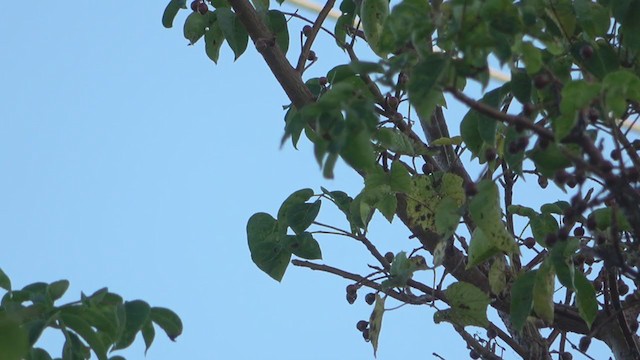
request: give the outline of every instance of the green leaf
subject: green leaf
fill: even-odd
[[[304,232],[298,235],[288,235],[287,237],[288,241],[287,246],[290,251],[295,255],[302,258],[310,260],[321,259],[322,255],[320,247],[318,242],[314,239],[312,234],[308,232]]]
[[[151,308],[150,308],[149,304],[141,300],[136,300],[132,301],[127,301],[124,303],[124,307],[126,318],[125,326],[122,335],[114,347],[114,349],[121,349],[129,347],[133,342],[137,333],[142,329],[142,327],[149,317]]]
[[[27,360],[52,360],[52,359],[48,352],[41,348],[32,348],[27,358]]]
[[[47,290],[48,294],[53,301],[60,299],[66,292],[69,286],[69,281],[67,280],[60,280],[52,283],[48,285],[48,289]]]
[[[571,166],[571,162],[560,149],[561,144],[554,143],[550,143],[544,150],[537,146],[526,154],[534,163],[539,171],[546,177],[553,177],[557,171]]]
[[[343,47],[345,44],[348,29],[354,26],[355,15],[356,11],[356,6],[353,0],[343,0],[340,5],[340,9],[342,13],[336,22],[334,33],[335,33],[336,41],[339,47]],[[330,80],[332,82],[330,77],[328,77]]]
[[[143,326],[141,330],[141,331],[145,345],[145,356],[146,354],[154,341],[155,335],[155,330],[152,322],[150,318]]]
[[[580,315],[585,321],[590,329],[596,317],[598,310],[598,303],[597,303],[595,290],[591,282],[586,278],[584,274],[576,271],[574,280],[576,292],[576,302]]]
[[[356,170],[365,171],[368,171],[375,166],[375,161],[373,147],[371,143],[370,136],[366,131],[362,130],[354,133],[349,134],[349,141],[346,142],[340,152],[340,154],[347,164]]]
[[[489,259],[500,252],[500,251],[494,244],[485,234],[480,227],[476,227],[472,234],[468,251],[468,263],[466,268],[469,269]]]
[[[575,267],[572,261],[573,256],[579,247],[580,241],[576,238],[572,237],[564,241],[559,241],[551,248],[549,258],[556,272],[558,279],[562,285],[571,290],[575,289],[574,282]]]
[[[440,53],[433,53],[421,60],[413,69],[412,75],[407,86],[409,94],[409,99],[418,114],[421,121],[430,121],[431,115],[441,98],[441,91],[436,86],[443,75],[444,71],[448,64],[448,60]]]
[[[593,2],[589,0],[574,0],[573,5],[578,22],[582,28],[591,38],[604,37],[609,29],[610,21],[609,11],[601,5],[596,2]]]
[[[532,80],[527,74],[527,72],[520,68],[512,70],[511,77],[510,86],[512,90],[514,97],[520,102],[524,104],[531,102],[532,84]]]
[[[205,45],[205,50],[207,55],[213,62],[217,64],[221,47],[224,41],[224,36],[217,20],[209,26],[209,30],[206,31],[204,35]]]
[[[522,43],[522,47],[521,49],[526,70],[527,74],[531,75],[535,74],[539,72],[543,64],[542,58],[541,51],[530,42],[526,41]]]
[[[411,176],[408,171],[400,161],[394,161],[391,166],[389,174],[389,184],[391,191],[405,193],[409,193],[411,190]]]
[[[432,146],[450,146],[454,145],[457,146],[462,144],[462,140],[461,136],[456,136],[452,137],[442,137],[438,139],[431,141],[430,144]]]
[[[90,324],[83,318],[79,316],[63,311],[62,310],[59,315],[66,327],[72,330],[86,341],[96,355],[99,360],[107,360],[107,349],[97,334],[92,328]],[[123,347],[128,347],[130,344]]]
[[[412,140],[405,134],[396,129],[384,128],[380,128],[375,134],[375,140],[378,141],[379,145],[395,153],[403,155],[416,156],[424,152],[418,151],[413,140]]]
[[[552,215],[547,213],[548,214],[543,214],[530,219],[530,224],[533,236],[539,244],[546,247],[547,245],[545,241],[546,237],[548,234],[557,232],[559,230],[559,226],[556,220]]]
[[[2,360],[21,360],[27,353],[29,349],[28,346],[27,334],[22,330],[17,322],[7,316],[5,312],[0,312],[0,335],[0,353],[2,357]]]
[[[552,324],[554,317],[554,304],[553,297],[554,291],[555,275],[552,267],[549,262],[545,261],[536,274],[533,289],[533,308],[537,316],[543,320],[548,324]]]
[[[472,152],[474,156],[478,156],[484,143],[491,147],[495,146],[496,138],[497,121],[490,117],[479,113],[474,110],[470,110],[463,119],[460,125],[460,133],[466,145]],[[484,95],[480,102],[491,107],[498,109],[501,104],[510,90],[510,86],[508,82],[507,84],[493,90]]]
[[[603,89],[606,89],[605,101],[608,108],[613,111],[615,116],[622,116],[627,107],[627,100],[636,101],[640,101],[640,79],[634,74],[625,70],[609,73],[603,80]]]
[[[171,0],[168,4],[164,11],[162,18],[162,23],[165,28],[170,28],[173,26],[173,22],[180,8],[186,8],[186,0]]]
[[[525,206],[519,205],[510,205],[508,208],[508,212],[512,214],[521,216],[526,217],[533,218],[539,215],[536,211],[531,208]]]
[[[376,201],[375,206],[390,223],[391,223],[395,215],[397,208],[397,199],[395,194],[389,192],[387,193],[383,193],[380,198]]]
[[[408,280],[412,278],[414,272],[423,268],[423,264],[416,263],[415,258],[407,258],[406,252],[402,251],[395,255],[389,271],[389,278],[381,283],[381,289],[387,289],[395,287],[401,287],[405,286]]]
[[[256,213],[248,220],[247,231],[248,244],[253,262],[264,272],[277,281],[281,281],[288,266],[291,254],[286,247],[283,240],[287,237],[282,237],[278,231],[278,223],[271,215],[264,213]]]
[[[506,262],[504,256],[497,256],[491,265],[489,273],[489,283],[491,288],[491,292],[497,295],[501,295],[506,288],[507,283],[506,274],[507,276]]]
[[[577,112],[581,109],[587,107],[600,92],[600,85],[596,83],[590,83],[584,80],[576,80],[566,83],[562,90],[562,99],[560,105],[560,110],[563,116],[552,118],[552,124],[557,139],[562,139],[568,135],[574,127],[577,121]]]
[[[501,219],[502,217],[499,195],[497,186],[492,180],[482,180],[477,186],[478,192],[472,199],[469,204],[469,210],[471,217],[477,225],[482,231],[493,247],[507,253],[518,253],[519,251],[516,242],[506,229],[504,224]]]
[[[269,10],[267,14],[267,25],[276,37],[276,42],[284,54],[286,54],[288,50],[289,46],[289,35],[287,22],[285,16],[281,11],[275,10]],[[268,0],[265,1],[268,3]]]
[[[192,12],[185,21],[183,29],[183,33],[185,38],[190,41],[190,45],[195,44],[200,38],[204,36],[207,28],[212,22],[213,19],[216,19],[209,13],[203,15],[198,12]]]
[[[181,320],[177,314],[171,310],[166,308],[160,307],[152,307],[150,311],[150,319],[162,329],[163,329],[168,337],[173,341],[180,335],[182,334],[183,329],[183,325]]]
[[[376,296],[374,308],[370,316],[369,323],[369,339],[373,347],[375,357],[377,352],[383,316],[385,311],[384,307],[386,296],[384,298],[376,293]]]
[[[261,14],[266,13],[269,7],[269,0],[251,0],[251,2],[254,6],[257,12]]]
[[[318,200],[313,203],[294,204],[287,210],[286,217],[288,224],[296,234],[301,234],[311,225],[318,215],[321,205],[321,200]]]
[[[533,290],[536,279],[537,270],[531,270],[520,275],[513,284],[511,290],[511,298],[510,315],[512,324],[517,331],[521,331],[533,307]]]
[[[446,197],[440,201],[435,210],[435,223],[437,232],[444,238],[448,238],[454,234],[459,224],[462,215],[458,204],[452,197]]]
[[[234,53],[236,61],[245,51],[248,44],[248,34],[246,30],[237,18],[235,13],[230,8],[217,8],[215,11],[221,29],[227,42]]]
[[[303,204],[311,198],[314,194],[314,190],[309,188],[305,188],[296,191],[287,197],[280,207],[278,211],[277,219],[281,226],[288,226],[287,214],[292,206],[300,204]]]
[[[469,283],[463,282],[457,282],[452,284],[445,290],[445,294],[451,308],[450,309],[437,311],[434,315],[434,320],[437,324],[443,321],[447,321],[462,327],[471,326],[487,327],[490,324],[486,315],[488,305],[491,301],[489,297],[481,290]]]
[[[0,288],[10,291],[12,290],[11,283],[10,279],[2,269],[0,267]]]
[[[597,209],[591,212],[588,217],[590,219],[594,219],[598,230],[604,231],[611,227],[614,216],[617,224],[618,230],[627,231],[631,231],[631,227],[623,212],[617,209],[607,207],[603,208]]]
[[[363,0],[361,6],[360,17],[362,22],[362,26],[367,42],[373,51],[379,56],[386,59],[386,53],[382,51],[380,44],[384,28],[384,23],[389,13],[389,4],[388,0]]]

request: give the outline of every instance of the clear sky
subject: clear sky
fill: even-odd
[[[278,145],[283,132],[282,107],[289,102],[252,45],[237,63],[225,44],[218,67],[207,58],[201,43],[189,48],[182,34],[182,22],[188,11],[181,12],[173,29],[164,29],[159,21],[166,1],[58,2],[52,5],[7,1],[0,13],[0,234],[1,241],[0,264],[17,288],[36,281],[70,280],[68,301],[106,286],[128,299],[145,299],[153,306],[170,307],[182,317],[186,331],[175,344],[159,334],[146,359],[372,359],[372,350],[355,328],[357,320],[368,318],[371,308],[361,299],[352,306],[345,301],[345,279],[291,267],[280,285],[258,270],[251,261],[245,234],[246,219],[259,210],[274,213],[291,192],[304,187],[338,189],[357,194],[363,182],[343,165],[338,167],[335,181],[323,181],[308,144],[303,143],[299,151]],[[469,352],[448,324],[432,325],[432,310],[407,306],[385,315],[377,359],[432,358],[433,351],[448,359],[463,359]],[[367,251],[344,238],[320,238],[325,263],[366,274]],[[383,251],[413,248],[406,229],[376,221],[370,234]],[[348,62],[327,37],[321,37],[316,48],[320,62],[308,73],[318,76],[334,65]],[[142,339],[122,354],[131,359],[144,359]],[[346,221],[329,209],[320,216],[323,221],[344,226]],[[45,335],[43,345],[59,356],[58,337]],[[290,53],[297,56],[300,40],[293,34]],[[294,20],[290,26],[298,30],[303,24]],[[466,109],[457,109],[458,119]]]

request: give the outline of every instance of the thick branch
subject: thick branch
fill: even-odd
[[[274,75],[295,107],[299,109],[305,105],[313,101],[313,96],[302,80],[300,74],[294,70],[286,58],[284,54],[275,41],[275,37],[262,20],[248,0],[228,0],[243,25],[247,30],[257,49],[261,54]]]

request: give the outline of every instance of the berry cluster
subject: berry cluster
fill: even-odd
[[[203,15],[207,13],[209,10],[208,6],[205,1],[206,0],[194,0],[191,4],[190,6],[192,10],[192,11],[197,12]]]

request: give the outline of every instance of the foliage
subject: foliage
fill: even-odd
[[[542,0],[454,0],[448,1],[404,0],[391,4],[386,0],[340,1],[341,15],[332,31],[323,26],[334,1],[328,1],[316,20],[274,9],[268,0],[195,0],[185,22],[184,35],[191,45],[204,36],[207,55],[215,62],[225,40],[236,59],[244,53],[250,38],[292,102],[287,108],[283,140],[296,146],[303,135],[314,145],[314,157],[329,179],[339,158],[364,178],[361,192],[351,196],[341,191],[302,189],[286,198],[276,217],[260,212],[248,219],[247,235],[253,261],[272,278],[281,281],[290,263],[348,278],[347,301],[354,302],[361,286],[375,289],[364,300],[375,305],[369,320],[357,325],[376,352],[384,337],[379,335],[386,304],[392,301],[436,308],[434,321],[451,323],[475,357],[501,358],[497,350],[506,347],[524,359],[570,358],[570,348],[586,354],[592,337],[603,341],[618,359],[639,358],[637,288],[640,242],[639,142],[627,129],[640,115],[640,2],[634,1]],[[317,235],[331,233],[361,242],[371,254],[375,272],[364,276],[312,261],[322,257]],[[373,241],[367,229],[376,211],[390,222],[398,218],[413,234],[415,249],[382,255],[383,242]],[[304,75],[319,56],[311,49],[322,27],[350,59],[340,62],[324,76],[308,78]],[[290,63],[284,55],[289,48],[288,23],[307,22],[300,35],[304,42],[297,63]],[[348,220],[348,229],[317,222],[322,203],[335,206]],[[470,109],[461,121],[445,119],[443,107],[461,104]],[[184,1],[170,0],[162,21],[169,28]],[[510,73],[504,85],[492,84],[490,64]],[[424,271],[442,275],[442,280],[430,285],[419,280]],[[468,334],[468,325],[488,329],[487,339]],[[541,204],[532,194],[544,193],[559,200]],[[472,83],[478,84],[484,94],[478,99],[470,96]],[[361,61],[357,55],[364,53],[372,62]]]
[[[0,268],[0,288],[6,291],[0,304],[0,358],[4,360],[43,360],[52,359],[48,352],[36,345],[43,332],[49,329],[60,331],[65,339],[61,356],[54,359],[71,360],[89,359],[93,356],[100,360],[119,360],[125,358],[119,355],[109,355],[111,352],[129,347],[134,341],[137,335],[141,332],[145,345],[145,352],[149,349],[155,338],[155,325],[162,329],[173,342],[182,332],[182,321],[172,310],[160,307],[152,307],[143,300],[124,301],[121,296],[104,288],[97,291],[90,295],[81,294],[81,300],[61,305],[55,303],[65,295],[70,283],[66,280],[61,280],[50,283],[39,282],[28,285],[19,290],[13,289],[9,278]]]

